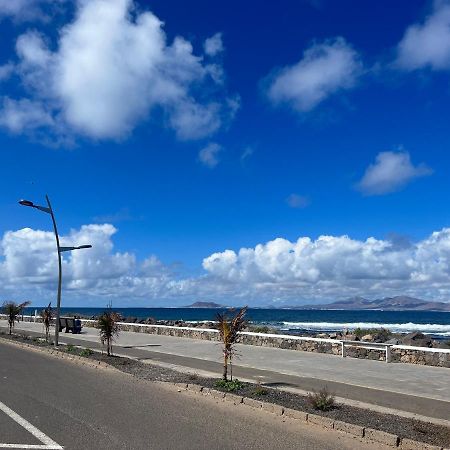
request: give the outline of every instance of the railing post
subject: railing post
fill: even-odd
[[[341,341],[341,355],[343,358],[346,357],[346,349],[344,343],[344,341]]]
[[[386,348],[386,363],[392,362],[391,361],[391,350],[390,346],[387,345]]]

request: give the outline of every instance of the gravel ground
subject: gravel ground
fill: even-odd
[[[336,404],[334,408],[328,411],[321,411],[314,408],[305,396],[272,388],[260,384],[244,383],[241,388],[232,392],[235,394],[277,404],[285,407],[323,416],[338,420],[395,434],[399,436],[439,446],[450,447],[450,428],[394,415],[384,414],[369,410],[340,404]],[[152,381],[196,384],[215,389],[225,391],[225,389],[215,386],[217,379],[200,377],[193,374],[180,373],[174,370],[117,356],[111,357],[95,352],[87,356],[83,353],[81,355],[96,360],[105,362],[116,368],[139,378]],[[39,346],[49,346],[44,342],[28,336],[17,334],[10,336],[1,331],[0,335],[4,338],[30,343]],[[77,355],[81,353],[82,349],[70,346],[61,346],[60,351]]]

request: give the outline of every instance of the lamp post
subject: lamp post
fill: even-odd
[[[19,203],[20,205],[34,208],[44,212],[50,214],[52,220],[56,243],[58,258],[58,278],[57,301],[56,319],[55,330],[55,346],[58,346],[59,340],[59,326],[61,298],[62,282],[62,260],[61,253],[67,251],[82,249],[92,248],[92,245],[85,245],[69,247],[60,246],[59,236],[58,232],[55,218],[54,214],[48,195],[46,195],[47,206],[42,206],[36,205],[32,202],[27,200],[20,200]]]

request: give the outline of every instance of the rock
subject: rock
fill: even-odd
[[[399,345],[402,343],[401,340],[400,340],[396,338],[393,338],[385,342],[386,344]]]
[[[374,341],[374,336],[370,334],[366,334],[368,335],[365,335],[361,337],[361,341],[365,341],[370,342]]]
[[[431,338],[419,332],[413,332],[408,334],[402,338],[402,343],[406,345],[425,347],[431,347],[433,342]]]

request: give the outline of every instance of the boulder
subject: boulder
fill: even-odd
[[[361,341],[365,341],[370,342],[374,341],[374,336],[372,334],[368,334],[366,335],[365,335],[361,337]]]
[[[422,347],[431,347],[433,343],[432,339],[422,333],[418,332],[413,332],[408,334],[402,338],[402,343],[405,345],[417,346]]]

